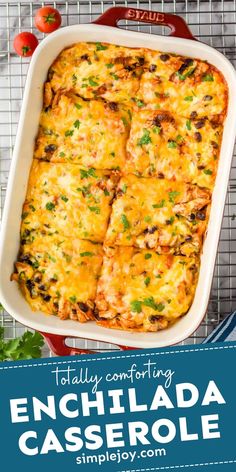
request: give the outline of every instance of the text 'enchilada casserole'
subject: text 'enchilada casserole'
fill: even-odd
[[[140,48],[135,49],[104,43],[78,43],[62,51],[50,68],[44,90],[44,101],[22,215],[20,251],[12,278],[18,281],[21,291],[33,309],[57,316],[82,322],[93,320],[103,327],[127,330],[152,332],[167,328],[188,311],[192,304],[197,283],[202,247],[210,213],[211,197],[217,172],[224,121],[227,112],[228,90],[222,74],[206,61]]]

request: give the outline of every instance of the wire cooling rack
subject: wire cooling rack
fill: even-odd
[[[194,35],[202,41],[220,50],[236,67],[236,1],[202,1],[198,0],[152,1],[112,1],[106,0],[102,1],[87,1],[51,2],[50,4],[59,9],[61,13],[63,26],[81,23],[89,23],[109,7],[119,5],[141,8],[151,8],[158,11],[173,12],[181,15],[188,23]],[[0,191],[0,206],[2,211],[3,207],[8,175],[22,100],[24,86],[29,60],[25,58],[21,59],[14,53],[12,45],[14,36],[21,31],[32,31],[41,39],[44,35],[33,29],[33,17],[36,10],[46,3],[38,2],[14,2],[4,3],[0,0]],[[226,203],[223,223],[218,251],[211,295],[207,313],[201,326],[184,344],[201,342],[223,318],[236,307],[236,240],[234,231],[236,226],[236,153],[235,153]],[[4,309],[0,309],[0,323],[5,329],[5,337],[10,339],[23,333],[25,328],[14,320]],[[120,27],[152,33],[166,34],[166,28],[135,23],[121,22]],[[76,341],[72,340],[69,343],[75,346],[100,350],[115,349],[111,345],[83,340]],[[45,356],[51,355],[46,345],[44,351]]]

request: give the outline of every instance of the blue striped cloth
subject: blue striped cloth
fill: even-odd
[[[236,341],[236,310],[234,313],[230,315],[221,322],[217,327],[203,342],[204,343],[220,342],[229,341]]]

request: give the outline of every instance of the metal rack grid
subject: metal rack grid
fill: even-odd
[[[188,23],[194,35],[202,41],[220,50],[236,67],[236,0],[214,1],[188,0],[130,1],[102,0],[82,1],[50,2],[50,4],[59,9],[62,15],[62,26],[90,22],[110,6],[120,5],[151,9],[180,14]],[[46,3],[25,1],[4,3],[0,0],[0,36],[1,42],[0,63],[0,207],[2,212],[8,175],[22,100],[24,86],[29,60],[19,58],[14,52],[12,45],[14,36],[21,31],[33,31],[40,40],[44,35],[33,29],[33,18],[35,11]],[[236,307],[236,238],[234,232],[236,224],[236,153],[235,153],[229,185],[221,234],[210,300],[207,314],[201,326],[184,344],[201,342],[223,318]],[[12,338],[23,333],[25,328],[13,320],[10,315],[1,308],[0,313],[0,324],[5,327],[5,338]],[[164,27],[125,22],[120,23],[120,27],[152,33],[165,34],[168,30]],[[112,350],[114,346],[82,340],[77,341],[71,340],[70,344],[80,347],[91,348],[98,350]],[[45,345],[44,355],[49,357],[50,353]]]

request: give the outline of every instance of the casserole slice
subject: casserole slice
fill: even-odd
[[[111,204],[117,180],[117,176],[112,174],[109,176],[107,172],[91,169],[84,170],[75,165],[45,162],[36,160],[33,160],[29,179],[27,192],[22,215],[21,236],[24,241],[30,242],[37,231],[42,231],[46,234],[58,234],[63,237],[87,239],[97,242],[103,242],[106,232],[111,209]]]
[[[12,279],[17,280],[23,294],[33,310],[38,310],[58,316],[62,319],[70,318],[77,321],[84,322],[94,318],[94,304],[96,292],[97,280],[100,273],[102,262],[102,246],[99,244],[94,244],[88,241],[82,241],[78,239],[65,238],[57,234],[50,235],[46,235],[42,232],[35,232],[33,240],[28,243],[21,243],[18,259],[15,265],[15,272],[12,276]]]
[[[129,102],[131,98],[135,96],[139,87],[139,79],[143,71],[144,59],[144,49],[140,48],[130,48],[104,43],[87,43],[80,42],[62,51],[49,69],[47,86],[53,95],[60,90],[72,90],[77,94],[86,99],[102,98],[112,102]]]
[[[118,185],[115,202],[113,202],[111,218],[105,241],[106,245],[134,246],[142,248],[153,248],[161,253],[169,252],[186,255],[201,252],[202,241],[207,222],[211,196],[209,190],[185,183],[153,178],[141,178],[130,174],[122,178]]]
[[[206,117],[197,119],[185,118],[175,115],[163,110],[157,110],[141,109],[133,113],[131,130],[127,146],[127,159],[125,169],[126,172],[130,172],[145,176],[159,176],[160,178],[175,179],[179,181],[191,182],[202,187],[213,188],[214,183],[217,171],[222,134],[222,125],[217,122],[208,120]]]
[[[112,328],[139,331],[157,331],[165,328],[179,317],[187,312],[193,299],[198,275],[199,260],[195,257],[186,257],[167,255],[158,255],[155,251],[140,250],[132,247],[106,248],[106,255],[104,259],[101,278],[99,278],[96,305],[98,310],[97,321],[101,326]]]
[[[126,142],[128,137],[130,126],[130,114],[122,105],[114,103],[106,103],[102,101],[86,101],[75,95],[69,93],[65,94],[58,93],[49,106],[46,102],[40,118],[39,131],[34,154],[34,158],[41,159],[52,162],[67,162],[86,167],[93,167],[97,169],[119,169],[123,167],[126,159]],[[44,93],[46,98],[47,92]]]
[[[187,117],[202,117],[207,116],[212,119],[216,119],[222,122],[226,114],[228,98],[228,88],[225,80],[221,72],[215,67],[207,62],[178,55],[153,51],[147,51],[145,55],[145,72],[142,76],[138,95],[138,99],[149,107],[167,110],[173,113]]]

